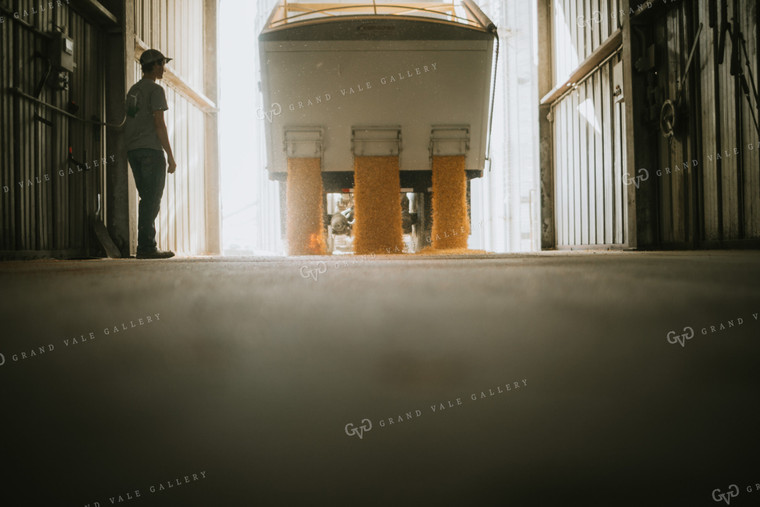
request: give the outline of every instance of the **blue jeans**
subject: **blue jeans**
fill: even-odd
[[[148,149],[135,149],[127,153],[129,164],[130,164],[140,199],[138,213],[138,240],[137,253],[146,253],[156,250],[156,237],[155,220],[158,215],[166,178],[167,164],[163,151]]]

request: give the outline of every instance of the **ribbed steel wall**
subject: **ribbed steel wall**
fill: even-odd
[[[558,247],[621,246],[628,243],[626,227],[627,201],[624,179],[626,164],[625,141],[625,110],[622,103],[616,103],[613,86],[613,68],[622,59],[618,51],[577,81],[573,89],[554,103],[552,107],[554,138],[554,199],[556,239]],[[598,0],[553,0],[554,86],[559,86],[598,48],[615,32],[630,13],[621,10],[621,2]]]
[[[206,242],[205,158],[206,114],[197,104],[187,98],[181,91],[165,80],[162,84],[165,88],[169,110],[165,115],[170,140],[177,164],[177,172],[173,175],[167,175],[166,186],[157,223],[157,241],[159,249],[170,249],[178,253],[193,254],[204,253]],[[203,38],[203,19],[204,9],[202,0],[135,0],[135,35],[150,47],[158,49],[166,55],[175,59],[169,65],[174,73],[190,86],[199,91],[203,90],[204,55]],[[134,61],[134,81],[141,79],[139,62]]]
[[[672,99],[676,94],[676,83],[682,76],[699,24],[703,25],[692,70],[694,80],[685,88],[689,106],[688,132],[669,140],[659,136],[658,165],[652,172],[658,188],[659,222],[659,238],[662,244],[677,246],[687,243],[712,245],[727,241],[756,240],[760,238],[760,136],[753,122],[751,108],[758,117],[755,98],[751,104],[743,97],[737,78],[731,75],[731,57],[733,42],[730,35],[726,35],[723,63],[719,64],[719,41],[722,23],[728,22],[743,33],[756,86],[760,82],[758,59],[758,1],[729,1],[716,2],[715,19],[710,19],[710,0],[700,0],[676,5],[656,22],[663,32],[668,45],[660,50],[664,57],[658,73],[666,78],[661,85],[664,95]],[[741,64],[749,78],[742,54]]]
[[[20,1],[1,0],[0,6],[6,19],[0,26],[0,141],[2,145],[0,152],[0,212],[3,231],[0,237],[0,251],[11,256],[27,254],[78,256],[87,254],[90,241],[89,217],[98,209],[98,194],[103,200],[103,163],[95,168],[93,162],[108,157],[104,150],[104,129],[96,123],[87,123],[70,118],[9,92],[11,87],[33,96],[47,69],[47,62],[39,55],[46,54],[47,39],[43,33],[50,33],[56,25],[74,41],[76,69],[70,76],[69,91],[56,91],[44,86],[37,99],[70,112],[68,103],[76,104],[78,110],[73,114],[82,119],[105,119],[103,62],[101,33],[63,3],[40,12],[40,2],[28,0]],[[51,126],[35,120],[35,115],[49,121]],[[18,12],[20,21],[12,20],[13,12]],[[104,201],[99,216],[103,218]]]
[[[596,245],[620,245],[626,243],[625,222],[626,205],[624,181],[625,168],[624,109],[620,103],[615,103],[612,82],[612,68],[619,59],[619,54],[593,73],[573,91],[555,104],[554,109],[555,147],[554,151],[556,196],[555,201],[557,240],[559,246]]]
[[[557,83],[564,81],[578,66],[614,32],[619,28],[624,20],[630,16],[630,12],[625,11],[622,7],[622,0],[553,0],[554,26],[554,76]]]

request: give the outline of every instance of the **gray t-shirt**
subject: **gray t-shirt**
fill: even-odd
[[[143,78],[130,88],[126,98],[127,114],[125,126],[125,135],[127,151],[144,148],[164,151],[156,133],[153,112],[169,110],[164,90],[161,86],[149,79]]]

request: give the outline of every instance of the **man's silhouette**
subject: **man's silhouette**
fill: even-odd
[[[170,251],[158,251],[155,240],[156,232],[154,222],[159,212],[167,171],[167,162],[163,151],[168,155],[168,173],[174,174],[176,167],[163,114],[168,108],[164,89],[155,82],[163,77],[165,63],[171,60],[155,49],[148,49],[139,57],[144,77],[131,87],[127,95],[127,115],[125,127],[127,154],[139,195],[137,259],[168,258],[175,255]]]

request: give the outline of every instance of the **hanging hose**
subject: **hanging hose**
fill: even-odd
[[[721,33],[719,45],[718,63],[723,64],[725,45],[725,35],[728,34],[731,38],[732,43],[731,66],[731,76],[739,76],[741,86],[748,103],[753,122],[759,135],[760,135],[760,124],[758,124],[758,119],[755,113],[755,107],[760,112],[760,99],[751,66],[751,62],[749,58],[743,34],[736,25],[737,25],[735,18],[730,22],[725,22],[725,24],[721,29]],[[749,83],[741,62],[744,55],[744,62],[749,74]],[[752,99],[753,94],[755,99],[755,105],[753,108]],[[753,87],[750,94],[749,84]]]
[[[488,138],[486,152],[486,159],[488,162],[488,171],[491,172],[491,138],[495,97],[498,66],[500,45],[500,41],[496,26],[492,24],[489,27],[489,31],[494,35],[496,43],[495,58],[493,69],[493,74],[492,93],[489,117]]]
[[[752,90],[755,100],[755,105],[760,115],[760,98],[755,82],[755,80],[747,50],[745,40],[742,33],[739,31],[739,38],[745,59],[745,63],[749,76],[749,81],[752,86]],[[751,103],[749,90],[744,72],[741,72],[742,81],[746,96],[749,103],[750,109],[756,129],[760,136],[760,126]]]

